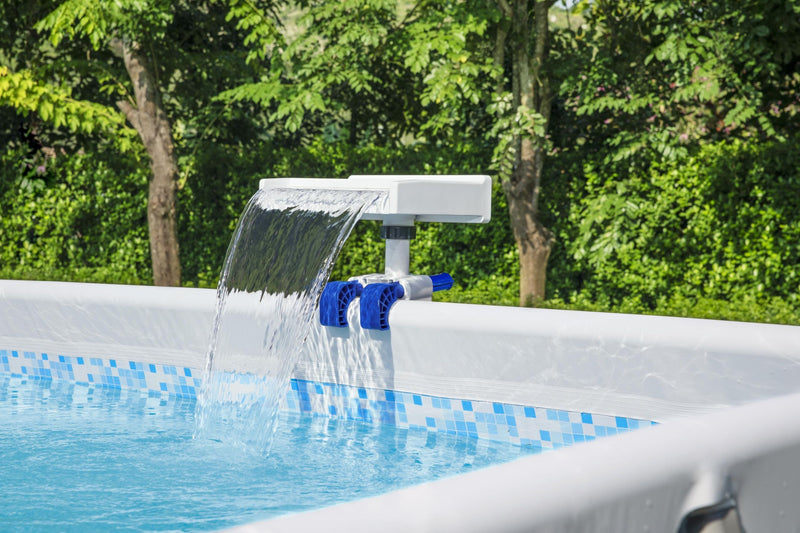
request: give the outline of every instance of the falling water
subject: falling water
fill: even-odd
[[[272,189],[268,192],[260,190],[249,201],[231,240],[217,290],[217,307],[207,358],[202,390],[198,396],[195,438],[209,438],[268,453],[275,427],[275,421],[280,401],[288,387],[292,370],[314,318],[320,295],[338,252],[363,211],[380,197],[381,193],[362,191]]]

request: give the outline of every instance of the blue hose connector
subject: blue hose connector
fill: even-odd
[[[348,308],[353,299],[360,295],[363,289],[360,283],[353,281],[344,282],[338,281],[328,283],[324,289],[320,298],[320,323],[325,326],[340,327],[348,327],[347,314]]]
[[[433,292],[435,292],[443,290],[447,290],[453,287],[454,281],[450,274],[446,273],[443,273],[435,275],[430,276],[432,283],[432,288]]]
[[[391,283],[371,283],[365,286],[361,295],[360,302],[360,317],[361,327],[365,329],[382,330],[389,330],[388,318],[389,312],[394,302],[404,296],[404,288],[397,282]]]

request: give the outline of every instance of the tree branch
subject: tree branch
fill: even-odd
[[[507,0],[497,0],[498,7],[500,8],[503,13],[505,17],[511,18],[513,14],[513,11]]]
[[[128,120],[137,131],[140,132],[141,124],[139,117],[139,112],[130,102],[123,100],[116,102],[117,108],[125,114]]]
[[[113,37],[109,43],[109,47],[112,53],[117,57],[124,60],[125,52],[125,48],[124,43],[121,38]]]

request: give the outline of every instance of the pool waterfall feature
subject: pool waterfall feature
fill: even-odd
[[[433,291],[451,287],[454,281],[445,273],[429,276],[409,274],[409,241],[414,235],[414,221],[487,222],[490,218],[491,179],[487,176],[352,176],[346,180],[264,179],[242,214],[230,244],[217,291],[217,306],[198,405],[196,437],[231,441],[268,452],[280,399],[284,394],[301,346],[306,338],[319,300],[320,321],[324,326],[346,328],[348,306],[355,297],[361,300],[360,324],[367,329],[388,330],[388,314],[396,299],[430,299]],[[385,273],[375,273],[325,285],[337,253],[360,217],[382,220],[381,234],[386,240]],[[263,337],[260,346],[240,347],[239,339],[243,336],[241,313],[260,320],[261,324],[249,328]],[[354,351],[348,358],[352,361],[359,360]]]
[[[229,247],[217,289],[217,305],[197,409],[196,437],[228,441],[265,452],[270,449],[280,398],[284,395],[296,357],[309,329],[316,304],[339,250],[363,211],[381,198],[381,194],[367,191],[336,191],[276,189],[270,193],[260,188],[250,200],[240,219]],[[251,345],[242,350],[239,339],[242,334],[241,314],[251,317],[250,330],[262,335],[260,346]]]
[[[388,330],[362,329],[358,297],[347,308],[347,329],[311,324],[310,338],[293,368],[290,388],[281,400],[283,409],[501,441],[548,451],[499,466],[371,498],[234,528],[243,531],[368,531],[392,531],[700,531],[708,522],[723,526],[725,531],[788,531],[800,524],[800,485],[800,396],[800,328],[704,320],[452,304],[398,299],[390,309]],[[174,396],[194,396],[198,390],[217,298],[212,290],[3,281],[0,285],[0,373],[142,389]],[[242,311],[240,344],[259,348],[264,341],[255,319]],[[354,351],[360,357],[354,364],[342,365]]]

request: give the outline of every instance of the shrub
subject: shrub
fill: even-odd
[[[146,220],[147,171],[132,161],[79,154],[31,161],[23,152],[13,150],[0,155],[0,171],[4,175],[0,198],[0,253],[3,277],[98,281],[122,283],[148,283],[151,279],[150,261]]]
[[[603,175],[596,169],[588,168],[586,190],[569,217],[577,235],[567,246],[580,273],[580,280],[566,301],[591,301],[609,309],[663,310],[705,315],[717,313],[737,315],[738,303],[757,307],[781,300],[790,308],[797,309],[800,284],[800,195],[800,152],[794,148],[794,142],[748,143],[736,141],[705,146],[694,156],[676,163],[654,165],[650,171],[625,177]],[[729,302],[733,307],[726,308],[720,302]]]

